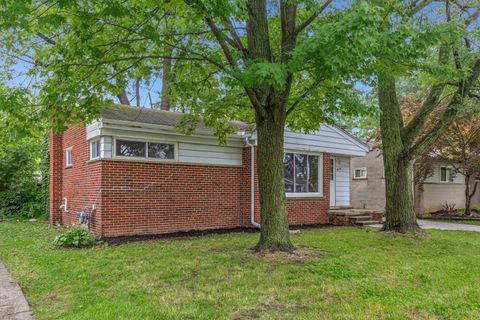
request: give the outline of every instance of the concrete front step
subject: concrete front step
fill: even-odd
[[[365,221],[356,221],[356,225],[363,226],[371,225],[375,225],[379,223],[378,221],[371,220],[367,220]]]
[[[354,222],[359,221],[368,221],[372,220],[372,216],[370,215],[362,215],[360,216],[350,216],[349,219]]]

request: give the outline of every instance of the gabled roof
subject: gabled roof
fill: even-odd
[[[297,132],[293,132],[287,129],[285,132],[285,147],[288,149],[294,149],[319,152],[328,152],[334,154],[341,154],[355,156],[365,155],[370,148],[366,143],[352,135],[345,130],[331,125],[324,124],[318,132],[307,134]],[[118,105],[102,110],[102,122],[112,125],[140,127],[152,127],[163,130],[174,131],[176,126],[184,114],[176,112],[165,111],[154,109]],[[213,136],[213,130],[205,126],[201,119],[197,125],[197,134]],[[240,131],[249,131],[249,126],[247,123],[238,121],[230,121],[230,124],[235,127]],[[244,139],[240,135],[236,138]],[[255,132],[252,137],[256,137]]]

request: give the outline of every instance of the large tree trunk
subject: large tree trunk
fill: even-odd
[[[412,167],[409,162],[399,161],[397,156],[385,153],[384,155],[385,173],[386,197],[386,203],[385,214],[386,220],[384,226],[384,231],[393,231],[403,233],[419,231],[419,227],[417,223],[414,207],[413,198]]]
[[[257,116],[257,129],[258,137],[257,160],[257,168],[259,183],[261,219],[261,236],[256,248],[259,251],[263,250],[292,252],[294,248],[290,240],[288,218],[285,201],[284,175],[283,156],[284,131],[286,114],[282,108],[265,108],[268,110],[274,110],[265,117]]]
[[[395,79],[390,75],[379,75],[378,99],[381,112],[380,123],[382,139],[385,174],[386,196],[386,206],[384,215],[386,219],[383,230],[388,231],[392,231],[404,233],[409,232],[415,232],[419,230],[414,209],[413,198],[412,164],[403,154],[405,149],[401,133],[404,126],[399,104],[396,96]]]

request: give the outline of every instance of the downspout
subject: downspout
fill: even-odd
[[[248,136],[245,140],[246,144],[246,145],[250,147],[251,163],[250,162],[251,170],[251,176],[250,180],[251,183],[250,188],[251,194],[250,217],[250,221],[253,226],[260,229],[261,225],[260,224],[255,222],[255,168],[255,153],[254,144],[250,143],[250,140]]]

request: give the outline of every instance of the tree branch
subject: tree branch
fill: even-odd
[[[297,35],[300,33],[312,23],[333,1],[334,0],[327,0],[322,6],[302,23],[298,26],[297,26],[295,30],[295,34]]]
[[[436,126],[432,128],[417,142],[410,148],[403,153],[404,159],[412,159],[425,150],[430,145],[438,139],[448,128],[453,122],[460,109],[459,107],[463,104],[466,97],[475,83],[479,79],[480,73],[480,58],[476,60],[471,69],[471,73],[468,79],[462,83],[455,93],[446,110],[437,122]]]
[[[420,109],[409,123],[409,124],[402,129],[402,139],[405,146],[410,146],[413,142],[418,133],[424,128],[426,121],[435,108],[437,107],[446,84],[442,83],[433,86],[429,93],[427,98],[422,105]],[[449,52],[449,48],[447,44],[443,44],[440,48],[439,55],[439,64],[442,65],[446,64],[448,62]]]

